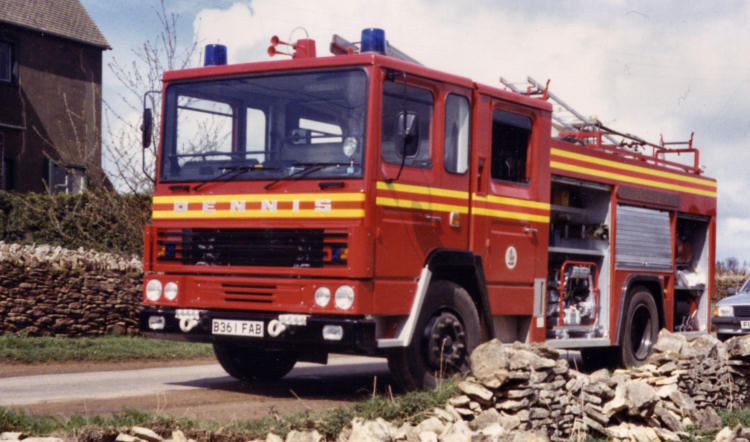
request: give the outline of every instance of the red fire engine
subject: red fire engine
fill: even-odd
[[[334,36],[329,57],[317,57],[314,40],[302,39],[290,45],[290,59],[227,65],[224,46],[207,46],[205,67],[166,72],[163,77],[161,133],[152,224],[145,228],[143,333],[156,337],[212,342],[219,361],[230,375],[249,381],[282,377],[299,361],[325,362],[331,352],[387,356],[395,380],[407,389],[434,385],[437,376],[466,370],[469,352],[483,340],[542,342],[557,348],[576,348],[586,357],[604,352],[629,365],[645,361],[661,328],[684,333],[707,333],[713,288],[717,181],[703,176],[692,140],[680,146],[647,142],[580,117],[572,123],[552,114],[552,101],[564,106],[546,87],[532,82],[526,89],[492,87],[424,67],[388,45],[381,30],[366,29],[357,45]],[[150,114],[144,110],[144,149],[150,142]],[[284,43],[273,38],[270,55]]]

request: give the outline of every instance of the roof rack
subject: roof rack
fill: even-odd
[[[547,101],[551,101],[556,108],[552,116],[552,126],[558,130],[558,137],[566,141],[583,145],[590,148],[634,159],[650,162],[657,165],[679,169],[690,173],[699,174],[703,172],[699,164],[699,150],[693,146],[694,133],[691,132],[689,140],[665,142],[662,135],[658,144],[649,142],[637,136],[631,134],[620,132],[605,126],[596,118],[587,118],[549,91],[549,79],[544,86],[532,78],[527,76],[527,84],[522,88],[500,77],[500,82],[507,88],[516,93],[541,99]],[[693,154],[693,164],[691,165],[665,159],[667,155]]]
[[[330,52],[335,55],[343,55],[356,53],[360,53],[360,42],[350,42],[337,34],[333,34],[329,48]],[[420,62],[401,51],[391,44],[386,39],[385,55],[415,64],[422,65]]]

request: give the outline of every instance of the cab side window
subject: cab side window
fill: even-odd
[[[529,143],[532,127],[532,119],[526,116],[496,109],[493,113],[492,132],[492,144],[491,175],[493,179],[521,183],[528,183],[527,166]]]
[[[384,161],[393,164],[404,164],[408,166],[422,168],[430,168],[432,164],[430,158],[430,131],[434,105],[433,95],[427,90],[411,86],[406,86],[402,83],[386,82],[383,87],[382,135],[381,139],[382,145],[381,154]]]
[[[468,164],[470,140],[470,107],[468,99],[465,96],[453,94],[449,94],[446,99],[445,108],[444,160],[444,167],[449,172],[457,174],[462,174],[467,172],[468,168]]]

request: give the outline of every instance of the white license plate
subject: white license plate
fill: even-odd
[[[745,320],[741,321],[741,328],[744,329],[750,329],[750,320]]]
[[[264,323],[260,321],[230,320],[222,319],[212,319],[212,334],[217,335],[245,336],[250,337],[264,337]]]

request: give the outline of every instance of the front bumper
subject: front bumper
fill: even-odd
[[[314,346],[315,351],[364,354],[376,354],[375,321],[359,317],[349,317],[314,315],[291,315],[297,320],[289,321],[289,315],[267,312],[199,310],[180,311],[169,308],[146,308],[140,313],[139,328],[144,336],[163,339],[200,342],[212,342],[220,340],[238,340],[258,347],[304,349],[308,346]],[[212,329],[213,319],[221,320],[252,321],[256,324],[262,322],[262,336],[239,336],[213,334]],[[340,327],[341,335],[340,339],[325,339],[322,332],[326,326],[333,327]],[[156,328],[152,324],[159,324]]]
[[[741,326],[743,321],[747,324],[750,320],[748,317],[722,317],[714,316],[712,319],[712,324],[716,329],[717,334],[724,335],[739,335],[750,334],[750,328],[744,328]]]

